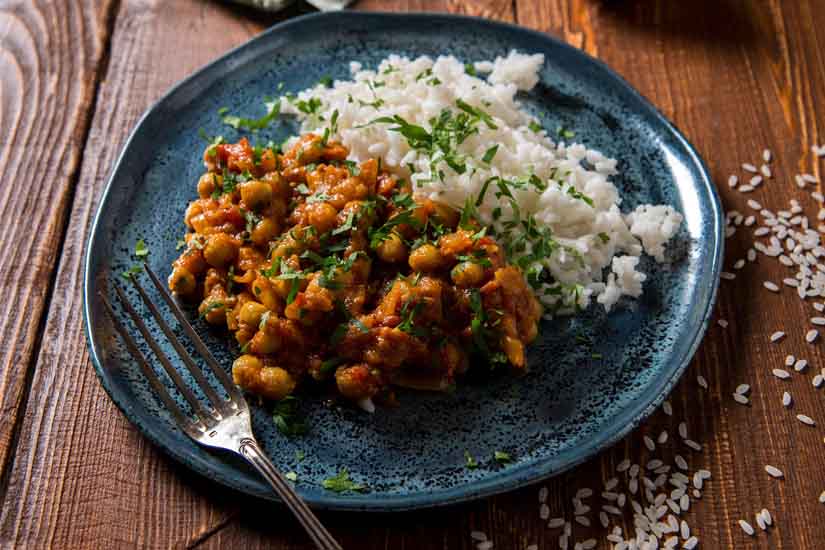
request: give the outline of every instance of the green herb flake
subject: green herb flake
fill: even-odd
[[[138,239],[135,246],[134,252],[134,256],[140,258],[144,258],[148,256],[150,251],[143,239]]]
[[[288,437],[304,435],[308,431],[308,427],[305,422],[299,411],[300,402],[295,396],[287,396],[276,403],[273,412],[273,420],[279,432]]]
[[[298,477],[296,472],[292,471],[285,473],[284,477],[289,480],[293,482],[297,482]]]
[[[471,76],[478,76],[477,73],[476,69],[473,63],[466,63],[464,67],[464,69],[465,73]]]
[[[474,469],[478,468],[478,464],[474,457],[470,453],[470,452],[465,450],[464,454],[465,460],[465,464],[468,469]]]
[[[255,131],[265,128],[275,119],[280,115],[281,99],[277,99],[265,98],[264,105],[266,110],[264,115],[258,118],[250,118],[233,115],[222,113],[222,122],[227,125],[237,130],[240,129]]]
[[[512,458],[510,454],[506,452],[502,451],[494,451],[494,460],[500,464],[504,464],[512,462]]]
[[[176,251],[179,250],[180,250],[187,246],[185,245],[187,244],[185,240],[183,239],[181,239],[177,241],[175,249]]]
[[[350,492],[362,492],[366,490],[366,487],[351,480],[347,468],[342,467],[339,471],[337,475],[323,480],[322,483],[323,488],[337,493]]]
[[[305,452],[301,450],[296,450],[295,453],[295,460],[298,462],[302,462],[305,458]]]
[[[542,131],[542,127],[539,123],[535,121],[531,121],[528,125],[528,128],[535,133]]]
[[[610,237],[607,233],[603,232],[599,232],[598,236],[602,242],[606,244],[610,241]]]
[[[134,275],[140,274],[142,270],[142,267],[138,265],[133,265],[128,269],[122,272],[121,275],[124,278],[128,280]]]
[[[225,308],[225,303],[217,301],[216,302],[212,302],[208,304],[200,314],[199,317],[204,318],[212,311],[218,309]]]
[[[487,150],[482,158],[482,161],[487,164],[490,164],[495,156],[500,145],[496,144],[488,149]]]
[[[319,79],[318,83],[323,86],[328,88],[332,87],[333,81],[332,77],[328,75],[324,75]]]

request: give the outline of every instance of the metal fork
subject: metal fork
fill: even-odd
[[[201,445],[227,450],[240,455],[265,478],[303,526],[318,548],[324,550],[342,550],[340,546],[261,449],[252,432],[248,405],[242,394],[203,343],[180,308],[153,271],[144,263],[144,269],[198,352],[211,369],[228,395],[228,400],[220,397],[206,379],[202,371],[174,334],[135,276],[130,274],[129,279],[157,323],[182,360],[208,400],[210,406],[204,406],[182,379],[180,375],[149,332],[145,324],[117,284],[113,284],[117,298],[177,388],[191,407],[195,417],[185,415],[160,381],[133,338],[118,319],[112,306],[104,293],[99,293],[102,302],[116,329],[157,395],[170,412],[180,428],[190,437]]]

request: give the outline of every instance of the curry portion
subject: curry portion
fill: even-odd
[[[199,314],[210,324],[228,327],[242,349],[232,368],[234,381],[247,392],[276,400],[291,394],[299,383],[308,379],[333,382],[341,396],[357,402],[375,397],[386,404],[394,401],[392,386],[446,390],[472,363],[509,364],[517,371],[525,369],[525,345],[535,339],[541,308],[517,267],[508,264],[501,248],[465,209],[463,214],[429,199],[414,197],[410,184],[382,170],[375,158],[358,164],[348,161],[345,146],[308,133],[283,155],[272,148],[251,147],[245,138],[234,144],[212,144],[204,151],[206,170],[197,185],[199,198],[189,205],[184,218],[189,231],[169,279],[169,288],[182,298],[199,302]]]

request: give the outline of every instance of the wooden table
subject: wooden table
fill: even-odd
[[[304,535],[278,506],[245,499],[182,468],[162,455],[131,426],[102,391],[88,358],[81,317],[81,262],[97,200],[125,137],[144,109],[179,79],[276,22],[310,9],[300,5],[275,17],[204,0],[0,1],[0,279],[4,297],[0,305],[0,411],[0,543],[4,547],[112,548],[147,547],[309,548]],[[792,182],[796,173],[822,174],[822,166],[810,152],[810,144],[825,141],[818,125],[825,122],[825,11],[819,0],[687,0],[364,0],[355,9],[452,11],[511,21],[552,34],[607,62],[627,79],[679,126],[705,157],[727,208],[746,212],[750,196],[776,211],[796,197],[813,217],[818,205]],[[823,366],[822,344],[803,341],[813,309],[787,290],[775,295],[760,287],[763,280],[780,280],[790,274],[773,259],[762,257],[741,271],[735,283],[723,282],[716,316],[731,321],[727,329],[712,325],[690,369],[671,397],[673,417],[658,413],[631,437],[573,471],[547,482],[551,515],[571,514],[570,499],[580,486],[600,487],[624,457],[645,461],[642,436],[668,430],[673,441],[682,418],[705,451],[690,458],[693,466],[708,468],[714,477],[686,517],[705,548],[825,548],[825,506],[816,500],[825,487],[825,430],[797,423],[793,415],[803,411],[825,426],[824,390],[814,391],[810,377]],[[500,549],[557,548],[557,534],[538,518],[537,485],[508,494],[442,510],[390,515],[325,514],[323,518],[348,549],[471,549],[470,530],[485,531]],[[766,146],[774,152],[773,178],[749,196],[727,188],[726,180],[745,161],[758,163]],[[736,523],[764,507],[776,520],[769,532],[747,537]],[[811,363],[807,373],[783,382],[770,374],[792,352]],[[728,241],[727,268],[745,254],[751,232],[742,228]],[[752,405],[737,405],[730,395],[739,383],[751,384]],[[598,536],[604,548],[604,530],[576,528],[575,539]],[[771,479],[762,468],[769,463],[784,469],[785,479]],[[794,393],[794,410],[782,409],[782,390]],[[788,335],[773,345],[767,336],[777,329]],[[701,373],[711,389],[699,389],[696,379]]]

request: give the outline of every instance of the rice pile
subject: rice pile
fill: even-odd
[[[407,59],[392,54],[373,71],[351,62],[352,81],[336,81],[329,88],[321,83],[281,103],[281,111],[299,116],[303,132],[330,130],[330,138],[342,141],[350,150],[350,158],[357,162],[377,157],[399,177],[410,178],[417,193],[460,209],[477,202],[477,219],[494,231],[499,241],[518,242],[510,259],[520,265],[549,313],[569,313],[588,306],[594,298],[609,311],[622,296],[639,297],[646,275],[638,270],[639,258],[644,252],[663,263],[666,242],[678,231],[683,217],[670,206],[644,205],[627,214],[620,211],[621,197],[609,178],[616,174],[616,160],[576,143],[554,142],[516,100],[516,94],[536,85],[544,57],[511,52],[507,57],[466,66],[453,57]],[[375,121],[395,117],[430,131],[447,109],[452,116],[476,112],[474,130],[447,152],[413,147],[397,128],[400,124]]]

